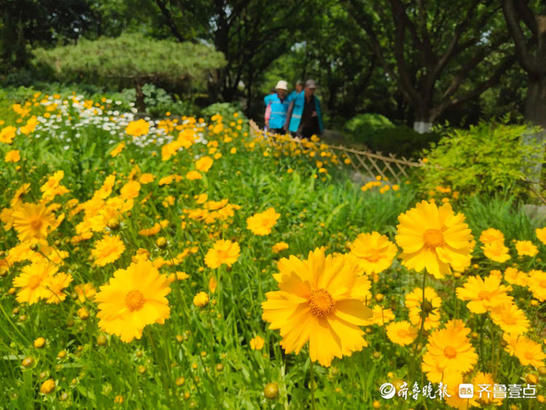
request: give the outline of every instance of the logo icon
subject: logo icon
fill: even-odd
[[[389,399],[393,398],[396,393],[396,390],[394,385],[390,383],[385,383],[381,385],[379,390],[381,395],[383,399]]]
[[[467,399],[473,398],[474,394],[474,388],[473,384],[459,384],[459,387],[458,394],[460,398]]]

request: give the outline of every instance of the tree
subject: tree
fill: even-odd
[[[192,87],[203,86],[210,73],[226,65],[222,54],[203,44],[181,43],[165,40],[155,40],[136,34],[125,34],[117,38],[100,38],[94,41],[82,40],[76,45],[70,45],[48,50],[38,48],[34,53],[38,63],[46,64],[53,68],[60,78],[84,78],[122,86],[133,85],[137,93],[137,107],[141,112],[145,111],[144,98],[141,87],[144,83],[154,83],[160,81],[175,83],[185,82]]]
[[[507,44],[509,38],[502,22],[501,7],[495,0],[478,1],[426,0],[386,0],[380,5],[375,4],[373,11],[359,0],[346,0],[354,17],[368,36],[368,42],[389,77],[396,79],[401,93],[414,109],[414,129],[423,132],[448,109],[479,97],[484,91],[498,83],[502,75],[516,61]]]
[[[542,15],[533,12],[528,0],[503,0],[503,9],[508,28],[514,42],[519,63],[528,75],[528,89],[524,112],[526,120],[546,130],[546,5],[543,4],[541,11]],[[526,30],[528,34],[528,39],[525,35]]]

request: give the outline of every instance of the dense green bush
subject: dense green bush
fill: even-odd
[[[245,118],[241,108],[239,104],[235,103],[215,103],[205,108],[201,111],[202,116],[208,119],[216,114],[220,114],[224,118],[232,118],[234,113],[238,113],[239,118]]]
[[[345,130],[354,142],[365,144],[367,148],[373,151],[385,153],[391,153],[408,158],[413,158],[419,155],[420,151],[425,148],[429,147],[430,143],[438,141],[440,136],[435,132],[420,134],[406,126],[396,126],[387,118],[379,114],[367,113],[369,114],[360,114],[354,117],[345,124]]]
[[[502,123],[489,123],[483,122],[475,126],[471,126],[469,130],[452,130],[430,149],[424,151],[424,155],[427,159],[425,166],[419,172],[421,178],[420,190],[426,192],[433,190],[438,186],[447,186],[463,195],[485,194],[490,195],[501,193],[515,197],[526,197],[528,193],[528,185],[526,176],[531,168],[537,165],[538,157],[532,153],[541,152],[544,148],[528,141],[524,144],[523,140],[526,134],[533,131],[525,125],[509,125]]]

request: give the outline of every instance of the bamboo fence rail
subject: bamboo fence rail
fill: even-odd
[[[400,183],[409,176],[409,169],[416,167],[420,167],[424,163],[411,161],[403,157],[399,158],[390,153],[387,157],[379,152],[364,151],[340,145],[333,145],[307,140],[303,140],[287,135],[282,135],[266,133],[252,120],[249,121],[251,134],[256,137],[261,137],[270,140],[272,144],[277,145],[296,143],[302,146],[314,145],[318,147],[322,150],[329,150],[334,153],[341,153],[344,158],[348,158],[351,161],[337,161],[338,166],[343,167],[350,164],[355,171],[368,175],[371,179],[378,175],[396,183]]]

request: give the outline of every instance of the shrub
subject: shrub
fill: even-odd
[[[439,186],[447,186],[453,191],[457,191],[463,195],[483,193],[489,195],[501,193],[518,197],[526,197],[528,190],[526,178],[528,170],[537,165],[538,157],[532,153],[540,152],[544,148],[530,142],[523,143],[523,138],[530,131],[526,125],[512,125],[483,122],[475,126],[471,126],[468,130],[453,130],[430,149],[423,152],[427,160],[426,164],[420,171],[421,180],[420,185],[420,191],[429,192]]]
[[[381,129],[386,128],[393,128],[394,126],[390,120],[381,114],[367,113],[365,114],[359,114],[354,117],[348,121],[345,125],[345,129],[351,134],[355,136],[362,135],[369,135],[374,133]]]
[[[220,114],[224,118],[232,118],[236,112],[240,118],[245,118],[240,106],[235,103],[215,103],[205,108],[201,111],[202,115],[203,116],[208,119],[216,114]]]

